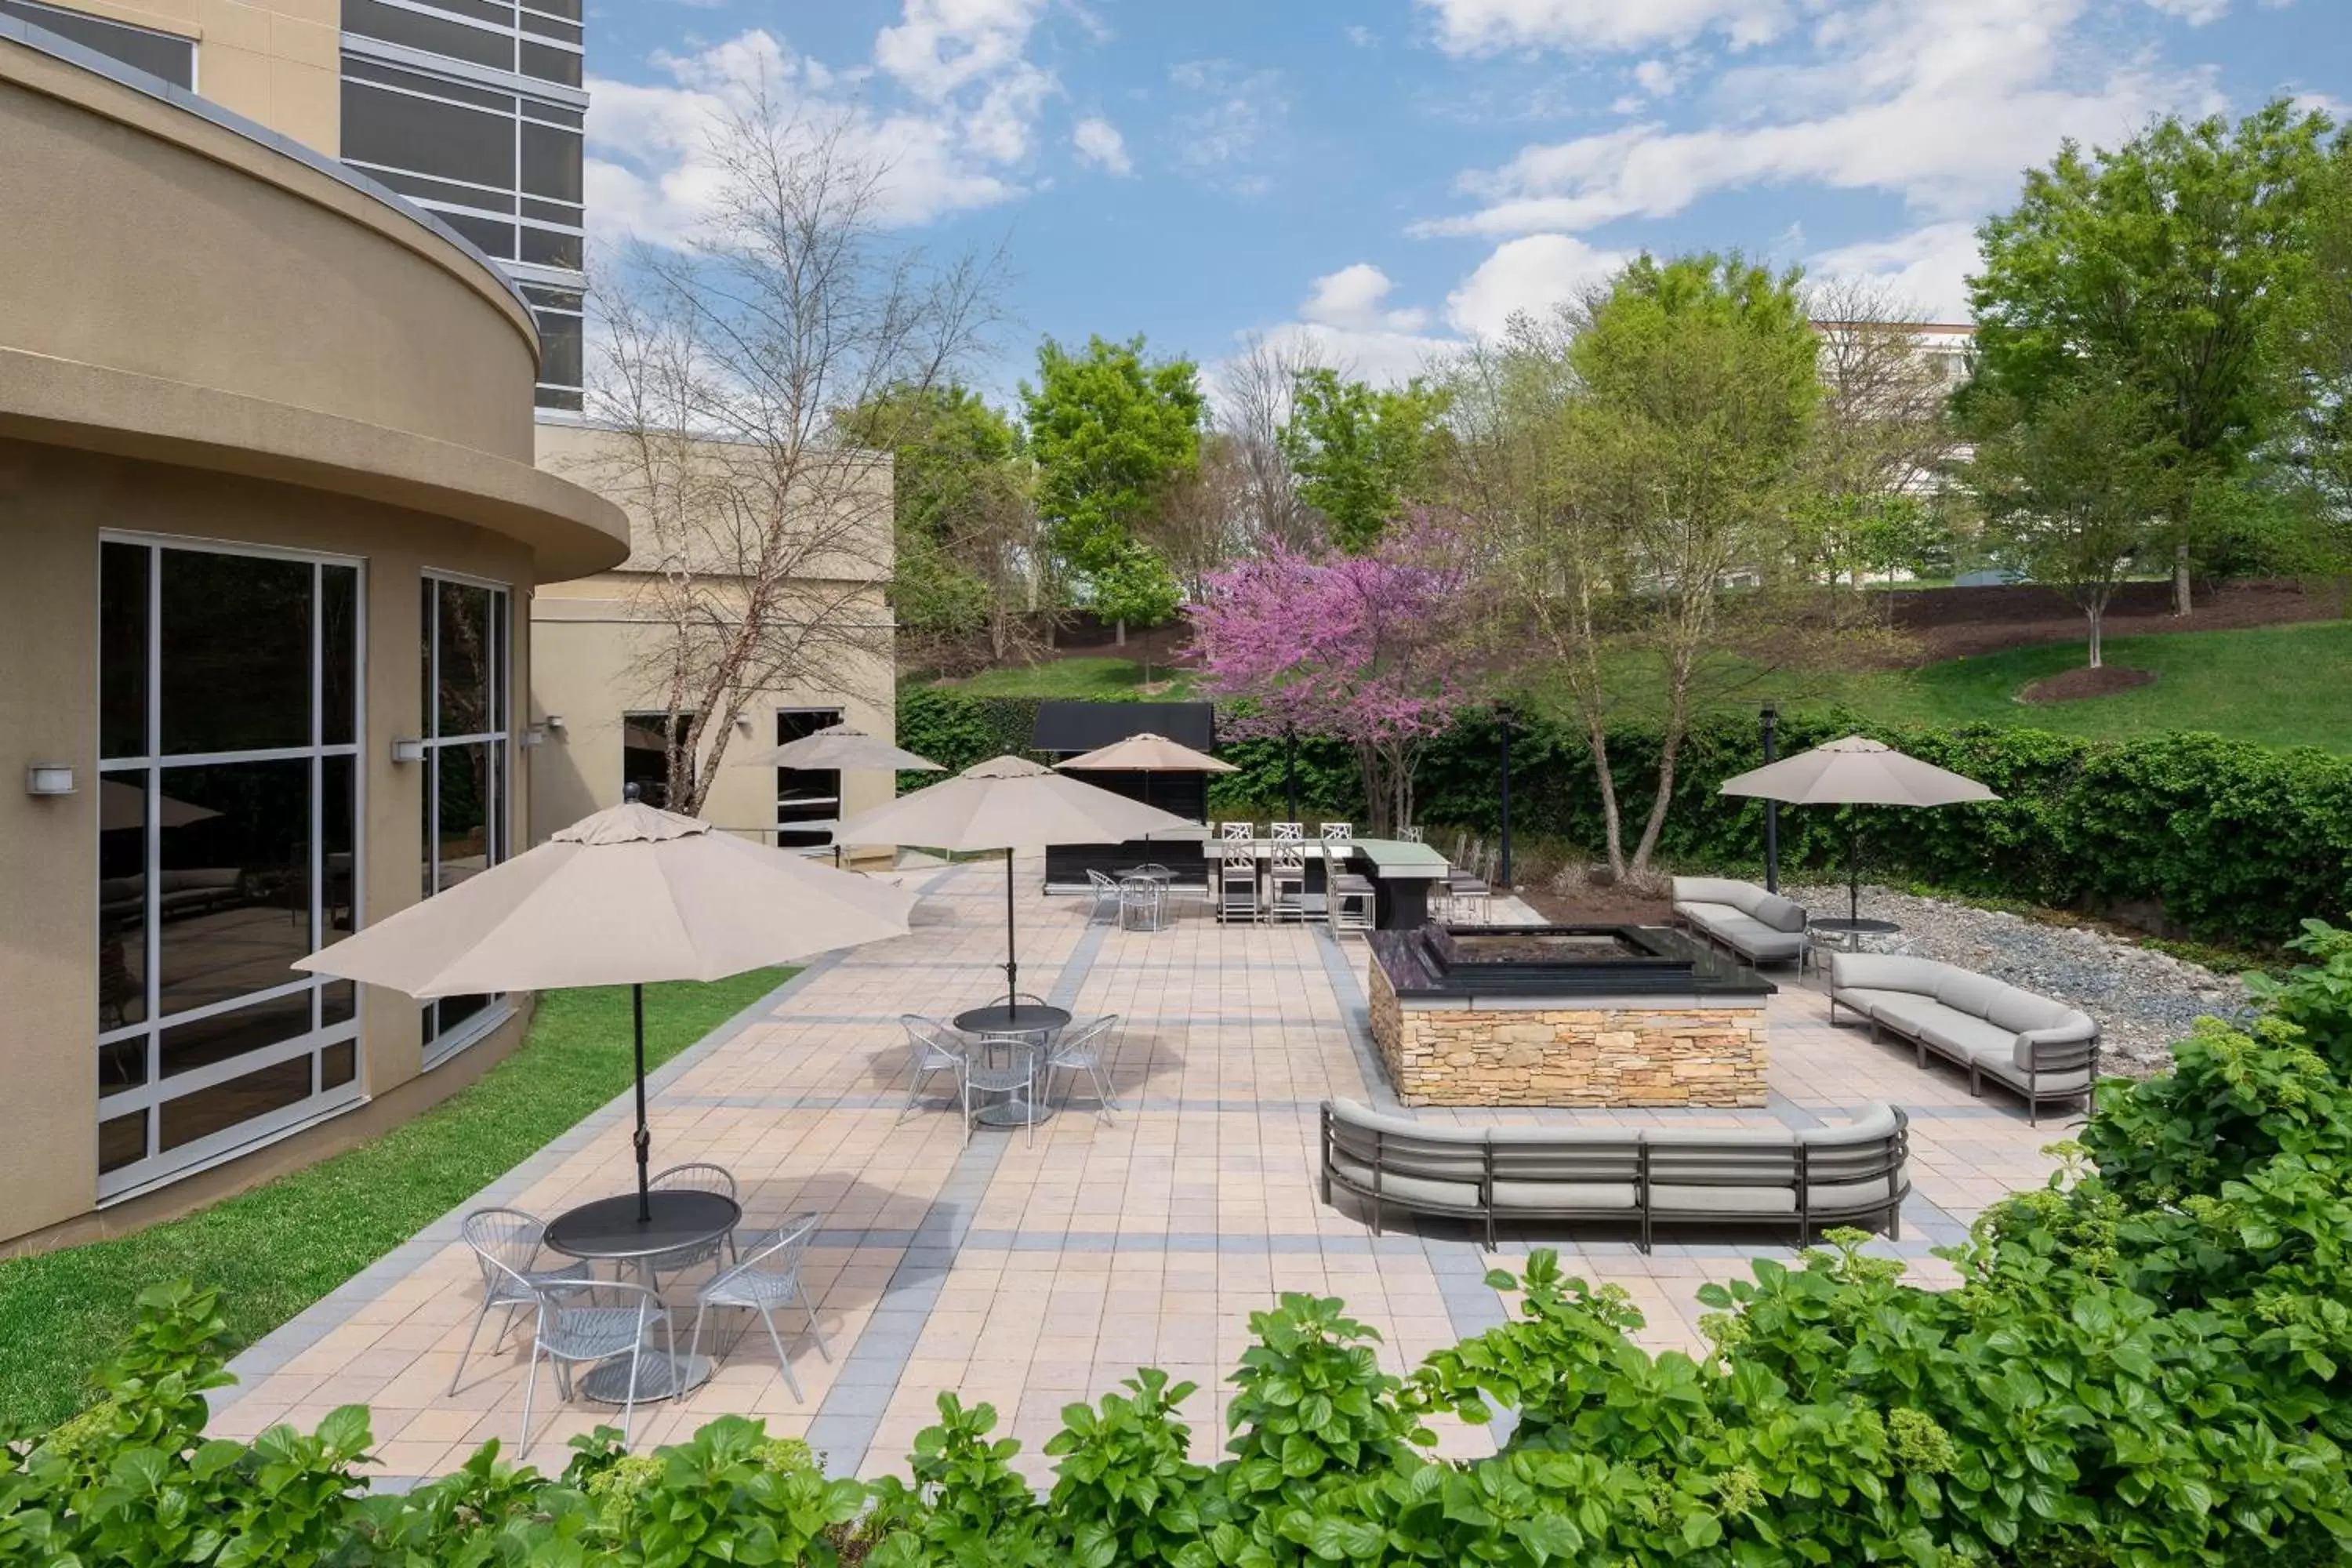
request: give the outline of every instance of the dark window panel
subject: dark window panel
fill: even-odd
[[[100,1091],[102,1098],[142,1086],[147,1080],[147,1037],[143,1035],[99,1046]]]
[[[532,11],[542,12],[575,22],[581,21],[583,16],[581,0],[521,0],[526,13]]]
[[[549,103],[524,96],[519,101],[523,118],[579,130],[584,128],[584,113],[578,110]]]
[[[357,833],[356,763],[352,756],[333,756],[320,759],[320,825],[322,879],[320,907],[324,923],[320,945],[327,945],[355,928],[355,844]]]
[[[150,581],[152,551],[145,546],[110,542],[100,546],[100,756],[136,757],[147,754]]]
[[[346,52],[341,58],[341,73],[347,81],[354,79],[426,93],[511,114],[516,101],[513,94],[459,83],[447,79],[402,69]]]
[[[476,1017],[490,1007],[496,998],[486,994],[467,994],[442,998],[435,1005],[437,1014],[431,1039],[457,1031],[468,1020]]]
[[[164,1017],[285,984],[295,977],[289,965],[311,951],[308,880],[311,858],[310,762],[296,759],[167,768],[161,773],[163,796],[209,814],[161,831],[161,876],[155,901],[159,926],[160,1006]]]
[[[523,75],[577,88],[582,82],[583,56],[579,53],[524,39],[520,45],[520,70]]]
[[[458,213],[436,210],[434,215],[490,258],[507,260],[514,259],[514,225]]]
[[[840,774],[838,771],[780,767],[775,770],[778,830],[775,842],[778,847],[814,847],[827,843],[830,835],[823,830],[793,830],[789,824],[839,818]],[[776,717],[778,744],[789,743],[843,721],[840,710],[778,710]]]
[[[633,786],[643,804],[668,810],[667,752],[672,737],[682,746],[691,732],[692,715],[679,714],[674,722],[663,713],[636,713],[624,715],[622,792],[625,799]]]
[[[342,156],[350,160],[502,189],[512,189],[515,183],[514,132],[511,116],[409,97],[347,79],[343,87]]]
[[[527,194],[569,203],[583,202],[583,138],[578,132],[526,122],[520,126],[522,178],[520,187]]]
[[[490,774],[491,748],[486,743],[438,747],[435,760],[435,783],[438,810],[436,840],[437,891],[444,891],[488,868],[494,851],[488,830],[495,784]]]
[[[310,993],[306,990],[161,1030],[159,1050],[160,1070],[166,1079],[306,1035],[312,1029]]]
[[[349,981],[331,981],[320,987],[320,1026],[326,1027],[351,1021],[356,1015],[356,984]]]
[[[541,386],[535,390],[534,404],[538,408],[578,412],[583,411],[584,400],[583,393],[578,389]]]
[[[320,743],[326,745],[350,744],[355,741],[359,697],[358,681],[360,619],[357,568],[328,565],[320,568],[321,646],[320,723]]]
[[[583,28],[578,25],[535,15],[526,9],[521,15],[521,28],[527,33],[554,39],[577,46],[583,42]]]
[[[0,0],[0,15],[16,17],[182,88],[194,88],[196,45],[193,40],[63,9],[16,0]]]
[[[541,363],[538,380],[551,385],[577,386],[583,383],[583,322],[581,317],[546,312],[535,314],[541,335]]]
[[[310,744],[312,567],[309,563],[173,549],[162,556],[162,750],[168,756]]]
[[[581,236],[538,228],[526,225],[520,227],[519,258],[525,263],[577,269],[583,266],[583,239]],[[573,376],[558,379],[577,380],[576,373]]]
[[[584,209],[576,205],[526,198],[520,203],[521,216],[542,222],[577,228],[584,226]],[[574,295],[571,308],[579,309],[579,300]],[[535,300],[545,290],[531,295]]]
[[[515,26],[516,17],[515,6],[511,4],[499,4],[495,0],[425,0],[435,10],[509,29]]]
[[[322,1091],[341,1087],[352,1081],[356,1077],[356,1046],[354,1042],[345,1041],[326,1047],[320,1054],[320,1087]]]
[[[364,170],[361,171],[394,192],[421,201],[476,208],[493,213],[510,213],[514,208],[511,195],[389,170]]]
[[[576,314],[583,310],[584,303],[583,295],[578,290],[526,283],[522,287],[525,297],[532,305]]]
[[[513,70],[513,37],[371,0],[342,0],[341,25],[348,32],[501,69]]]
[[[134,1163],[145,1157],[147,1112],[143,1110],[125,1116],[101,1121],[99,1126],[99,1171],[103,1174]]]
[[[99,849],[98,1028],[103,1031],[143,1022],[146,1018],[148,910],[146,864],[147,775],[142,772],[105,774],[99,783],[100,821]]]
[[[169,1152],[259,1117],[299,1103],[312,1094],[312,1058],[306,1054],[164,1103],[160,1110],[160,1152]]]
[[[494,713],[491,700],[498,655],[492,610],[498,596],[487,588],[441,581],[437,586],[437,626],[436,735],[450,736],[485,732],[493,728]]]

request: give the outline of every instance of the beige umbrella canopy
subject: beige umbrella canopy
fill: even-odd
[[[649,1146],[646,1127],[642,984],[654,981],[714,979],[908,932],[912,893],[719,834],[703,821],[631,803],[589,816],[538,847],[296,963],[298,969],[387,986],[417,997],[625,984],[634,988],[638,1106],[637,1156],[642,1208]]]
[[[754,752],[736,759],[741,764],[814,769],[941,772],[941,765],[845,723],[830,726],[792,742]]]
[[[1869,738],[1852,735],[1726,780],[1719,793],[1797,804],[1834,804],[1927,806],[1999,800],[1997,794],[1981,783],[1918,760]],[[1850,919],[1858,910],[1859,831],[1850,840]]]
[[[148,799],[145,790],[112,778],[102,780],[99,789],[100,830],[109,831],[144,826],[147,819]],[[158,825],[167,829],[220,816],[220,812],[165,795],[155,796]]]
[[[1057,845],[1116,844],[1153,832],[1191,826],[1182,817],[1063,775],[1021,757],[1005,755],[978,763],[954,777],[917,790],[845,823],[835,837],[844,844],[917,845],[956,852],[1003,849],[1006,853],[1006,890],[1008,1005],[1017,996],[1017,954],[1014,943],[1013,851]]]
[[[1232,764],[1155,733],[1145,731],[1055,764],[1062,770],[1231,773],[1239,771]]]

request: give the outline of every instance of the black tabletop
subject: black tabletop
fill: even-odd
[[[1811,929],[1833,934],[1885,935],[1896,933],[1902,929],[1897,922],[1881,919],[1836,917],[1832,918],[1813,918],[1808,922]]]
[[[1059,1029],[1071,1023],[1072,1015],[1063,1008],[1037,1004],[997,1005],[977,1007],[954,1016],[954,1026],[966,1034],[1024,1033]]]
[[[690,1190],[660,1190],[649,1194],[650,1221],[639,1220],[639,1198],[634,1192],[590,1202],[563,1213],[548,1225],[543,1240],[551,1250],[580,1258],[635,1258],[709,1241],[730,1231],[742,1216],[740,1203],[719,1193]]]

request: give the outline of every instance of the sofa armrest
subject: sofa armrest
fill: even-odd
[[[2021,1031],[2016,1035],[2011,1057],[2015,1067],[2029,1071],[2063,1071],[2086,1066],[2095,1055],[2099,1037],[2099,1028],[2095,1021],[2081,1016],[2059,1025]]]

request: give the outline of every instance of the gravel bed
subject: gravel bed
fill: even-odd
[[[2079,1007],[2101,1023],[2103,1033],[2102,1069],[2139,1078],[2169,1065],[2171,1042],[2186,1036],[2197,1016],[2214,1016],[2239,1022],[2252,1016],[2242,981],[2092,929],[2030,921],[2015,914],[1864,885],[1860,893],[1861,914],[1900,923],[1902,935],[1869,944],[1960,965]],[[1785,887],[1782,891],[1819,915],[1845,914],[1848,889],[1840,885]]]

